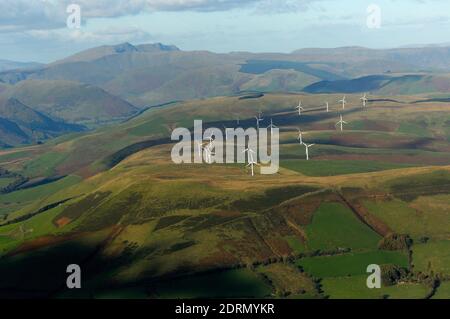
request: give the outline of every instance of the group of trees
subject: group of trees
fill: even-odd
[[[20,186],[27,182],[29,179],[17,173],[11,172],[5,169],[0,167],[0,178],[15,178],[12,182],[7,185],[3,187],[0,187],[0,194],[4,194],[9,193],[15,190]]]

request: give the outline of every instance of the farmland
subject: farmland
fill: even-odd
[[[335,102],[329,114],[320,109],[323,100],[337,101],[338,95],[300,95],[279,93],[244,100],[234,96],[173,103],[149,110],[125,122],[93,131],[58,138],[42,145],[0,153],[1,167],[36,181],[51,178],[56,179],[0,195],[0,269],[9,279],[0,283],[0,294],[5,295],[13,285],[17,296],[148,298],[252,297],[309,298],[428,298],[432,289],[430,276],[438,275],[440,286],[436,290],[436,297],[447,294],[449,219],[450,150],[445,122],[449,120],[446,106],[440,103],[429,103],[426,115],[420,103],[410,103],[415,97],[397,97],[405,102],[393,105],[387,101],[372,103],[366,110],[356,105],[359,96],[351,95],[347,98],[355,105],[342,113],[350,124],[343,133],[335,130],[334,123],[341,112]],[[192,128],[194,119],[203,119],[206,127],[234,127],[238,113],[242,127],[251,127],[259,110],[264,114],[266,127],[271,117],[280,130],[280,170],[275,175],[261,175],[257,167],[255,176],[242,164],[174,164],[170,159],[171,148],[170,131],[176,127]],[[368,264],[392,265],[408,270],[408,276],[380,290],[370,290],[365,284]],[[65,274],[64,264],[79,263],[86,271],[84,291],[68,292],[61,283]],[[392,234],[411,237],[412,245],[394,250],[386,249],[379,244]],[[303,147],[297,141],[297,127],[306,132],[305,141],[317,144],[310,149],[310,160],[306,161]],[[301,118],[293,108],[301,97],[309,109]],[[11,179],[2,179],[3,184],[11,183]],[[424,121],[416,121],[417,116],[424,117]]]

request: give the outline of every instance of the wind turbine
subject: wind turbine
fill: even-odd
[[[258,116],[255,116],[257,127],[258,132],[260,128],[260,127],[259,123],[265,119],[261,118],[261,112],[259,112]]]
[[[251,168],[251,173],[253,177],[254,175],[254,165],[260,166],[259,165],[255,160],[254,162],[253,157],[251,157],[251,159],[247,165],[247,167],[250,166]]]
[[[301,112],[305,110],[304,109],[302,106],[302,103],[300,99],[298,106],[295,107],[295,109],[298,109],[299,116],[301,116]]]
[[[204,148],[203,145],[204,143],[196,141],[198,142],[196,142],[197,144],[199,157],[202,157],[202,152]]]
[[[309,148],[315,145],[316,144],[309,144],[303,143],[304,147],[305,145],[306,156],[306,160],[309,160]]]
[[[271,132],[271,135],[273,135],[273,129],[278,127],[274,125],[273,122],[272,117],[271,120],[270,125],[266,128],[270,128]]]
[[[337,102],[341,102],[342,104],[342,108],[345,109],[346,101],[346,96],[344,96],[343,99],[342,99]]]
[[[304,144],[303,139],[303,134],[307,134],[305,133],[303,133],[299,128],[298,131],[298,139],[300,143],[300,145]]]
[[[248,148],[246,148],[243,152],[243,153],[247,153],[248,162],[253,161],[253,154],[255,154],[255,153],[252,149]]]
[[[326,102],[326,111],[329,112],[329,104],[330,103]]]
[[[216,154],[212,152],[212,144],[210,143],[203,149],[205,150],[205,154],[206,160],[208,164],[212,164],[210,163],[212,162],[211,155],[215,155]]]
[[[368,94],[364,93],[363,97],[360,98],[361,101],[362,99],[363,107],[366,107],[367,101],[368,103],[367,95]]]
[[[338,121],[335,125],[341,124],[340,125],[340,130],[343,131],[343,124],[348,124],[345,120],[344,122],[341,114],[340,117],[340,121]]]
[[[211,136],[205,138],[204,140],[209,140],[209,144],[212,145],[214,141],[213,135],[209,135]]]

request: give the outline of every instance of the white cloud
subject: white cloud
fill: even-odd
[[[70,43],[75,42],[94,45],[100,43],[108,44],[109,43],[134,42],[143,42],[152,40],[152,36],[147,32],[138,28],[130,27],[118,28],[114,28],[110,28],[91,31],[86,31],[82,29],[78,29],[72,30],[68,29],[48,30],[31,30],[24,33],[37,40],[56,41],[63,43]]]
[[[69,4],[75,3],[80,5],[82,12],[82,17],[84,21],[91,18],[100,18],[115,17],[138,14],[142,12],[163,11],[181,11],[185,10],[206,11],[216,11],[225,10],[253,3],[261,2],[261,0],[0,0],[0,32],[7,32],[20,31],[30,29],[52,29],[64,27],[67,16],[66,9]]]
[[[82,20],[85,22],[92,18],[107,18],[134,15],[144,12],[169,11],[222,11],[237,8],[245,8],[253,6],[261,13],[298,10],[306,8],[308,4],[320,0],[0,0],[0,32],[10,32],[34,29],[55,29],[64,27],[67,16],[66,9],[69,4],[75,3],[81,6]]]

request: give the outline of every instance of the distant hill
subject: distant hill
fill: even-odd
[[[129,43],[123,43],[116,45],[107,45],[89,49],[55,62],[49,65],[55,65],[65,63],[82,62],[86,62],[93,61],[100,58],[111,55],[127,53],[138,52],[149,52],[172,51],[179,51],[178,47],[166,45],[160,43],[152,44],[147,44],[135,46]]]
[[[282,54],[259,55],[244,53],[218,54],[205,51],[181,51],[177,47],[160,44],[147,44],[134,46],[128,43],[114,46],[103,46],[87,50],[55,62],[33,71],[14,71],[0,73],[0,80],[11,85],[27,80],[53,80],[78,82],[100,87],[112,94],[118,96],[137,106],[145,107],[177,100],[184,100],[234,94],[244,90],[257,90],[300,91],[305,86],[324,79],[342,79],[343,77],[321,66],[316,67],[303,63],[290,61]],[[260,62],[255,60],[264,56],[264,60]]]
[[[60,135],[64,133],[81,131],[86,130],[84,126],[56,121],[39,112],[36,111],[22,103],[18,100],[14,98],[0,98],[0,146],[11,146],[35,142]]]
[[[321,81],[310,85],[304,88],[304,91],[310,93],[347,93],[370,92],[380,95],[402,95],[441,92],[450,92],[450,76],[448,75],[410,74],[412,75],[401,75],[397,76],[379,75],[368,76],[349,80],[327,81]]]
[[[41,80],[27,80],[20,82],[4,91],[3,96],[15,98],[54,119],[60,119],[67,122],[93,126],[129,117],[139,110],[132,105],[119,98],[112,95],[100,88],[86,84],[61,80],[57,81]]]
[[[0,60],[0,72],[9,70],[22,69],[31,69],[41,67],[43,64],[38,63],[34,62],[19,62],[7,60]]]
[[[406,48],[379,50],[357,47],[350,47],[327,49],[304,49],[295,51],[289,54],[235,52],[227,54],[221,54],[205,51],[181,51],[178,47],[159,43],[136,45],[123,43],[117,45],[101,46],[80,52],[66,58],[32,70],[12,70],[0,72],[0,83],[12,85],[29,80],[46,80],[55,85],[61,81],[77,82],[99,88],[140,108],[166,103],[176,100],[185,100],[237,94],[242,91],[285,92],[340,92],[353,92],[381,90],[387,94],[414,94],[428,92],[448,92],[445,76],[439,78],[436,74],[450,72],[450,47]],[[98,113],[86,113],[77,112],[82,119],[57,115],[69,120],[84,121]],[[40,106],[42,101],[29,99],[27,103]],[[432,77],[431,83],[425,78],[417,78],[417,74]],[[100,117],[93,120],[101,122],[106,119]]]

